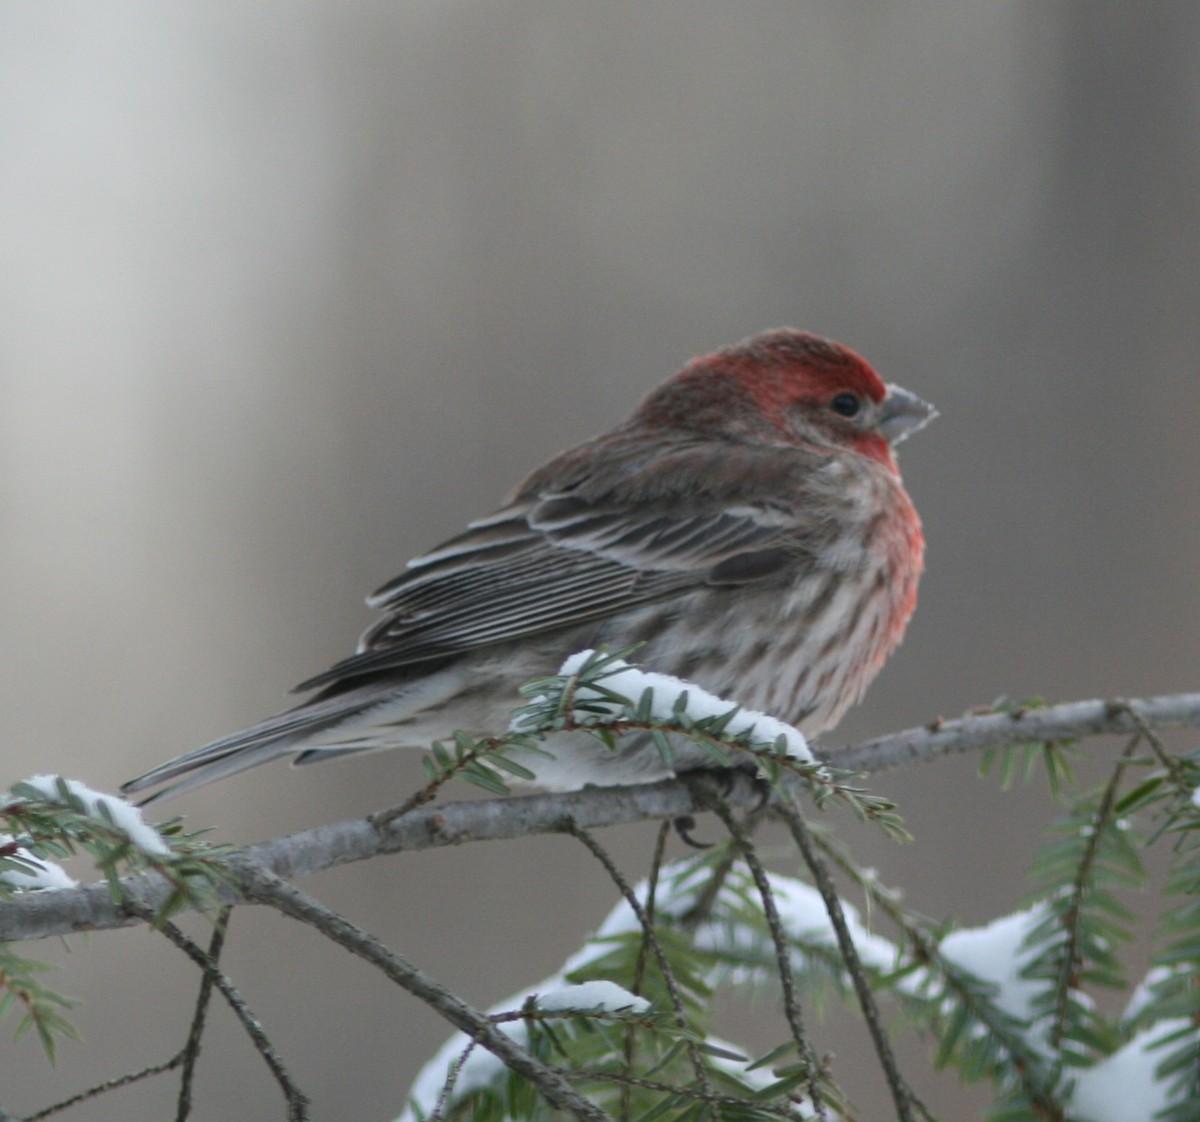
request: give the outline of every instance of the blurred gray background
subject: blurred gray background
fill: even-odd
[[[926,523],[929,567],[907,644],[835,739],[847,740],[954,714],[995,697],[1130,695],[1197,689],[1200,353],[1200,5],[1109,0],[979,0],[860,6],[829,2],[384,2],[284,4],[7,4],[0,8],[0,725],[5,782],[51,770],[109,789],[153,763],[275,711],[289,686],[348,652],[370,617],[360,600],[411,557],[490,509],[513,482],[552,453],[612,424],[687,357],[781,323],[811,328],[859,348],[882,372],[939,405],[943,417],[903,448],[904,475]],[[612,904],[605,877],[567,841],[542,839],[375,862],[308,881],[307,887],[480,1006],[549,974]],[[386,1120],[446,1030],[430,1013],[315,937],[267,914],[237,913],[226,962],[324,1119]],[[30,1039],[0,1050],[0,1105],[23,1114],[91,1083],[164,1058],[183,1040],[196,976],[159,936],[136,931],[34,948],[64,965],[54,981],[79,999],[83,1045],[67,1043],[53,1070]],[[874,787],[899,797],[918,842],[904,849],[855,833],[860,852],[925,912],[979,923],[1013,905],[1048,806],[1035,790],[1002,797],[964,759],[879,778]],[[415,759],[391,754],[313,769],[264,768],[171,805],[230,841],[254,840],[398,802],[420,778]],[[273,1082],[221,1011],[201,1068],[199,1120],[282,1117]],[[175,1087],[162,1081],[112,1095],[76,1114],[97,1121],[165,1116]],[[819,1036],[870,1117],[885,1113],[851,1036]],[[968,1113],[949,1080],[928,1077],[913,1046],[908,1070],[938,1110]],[[606,833],[631,877],[646,868],[651,828]]]

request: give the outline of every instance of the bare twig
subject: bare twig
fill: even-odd
[[[189,1034],[182,1053],[182,1068],[176,1112],[176,1122],[185,1122],[191,1111],[192,1087],[196,1062],[199,1056],[206,1019],[214,982],[212,975],[207,971],[203,971],[201,982]],[[215,922],[207,953],[214,966],[218,963],[222,952],[232,909],[227,906],[220,911]]]
[[[1084,850],[1071,887],[1069,903],[1064,910],[1066,937],[1061,956],[1061,963],[1054,986],[1053,1019],[1049,1034],[1051,1048],[1061,1048],[1069,1014],[1070,995],[1079,985],[1078,973],[1081,957],[1080,945],[1083,937],[1085,900],[1089,892],[1091,876],[1100,852],[1101,843],[1113,817],[1118,791],[1128,764],[1144,734],[1139,732],[1132,737],[1113,769],[1091,822]]]
[[[454,1059],[448,1066],[446,1080],[440,1092],[432,1114],[429,1122],[442,1122],[446,1106],[452,1094],[463,1067],[478,1044],[477,1039],[470,1039],[461,1054]]]
[[[1143,699],[1087,700],[1043,707],[972,715],[884,736],[826,754],[830,762],[840,767],[874,772],[947,754],[1002,747],[1023,742],[1054,741],[1106,734],[1131,734],[1141,730],[1139,720],[1154,729],[1200,726],[1200,692]]]
[[[1183,798],[1189,798],[1193,792],[1192,783],[1188,781],[1186,768],[1168,751],[1160,738],[1138,710],[1138,702],[1119,703],[1127,710],[1135,723],[1142,737],[1150,747],[1155,757],[1166,772],[1177,791]]]
[[[685,929],[693,930],[709,918],[730,873],[736,864],[737,854],[735,846],[728,846],[720,855],[703,887],[693,902],[679,917],[680,922]],[[748,813],[743,823],[743,827],[752,837],[766,812],[766,807],[761,807]]]
[[[915,1097],[900,1071],[843,912],[838,894],[828,869],[818,852],[803,816],[797,809],[780,804],[774,811],[786,822],[821,895],[835,933],[842,958],[854,986],[857,998],[892,1095],[900,1122],[912,1122]]]
[[[230,980],[206,952],[186,936],[174,925],[168,922],[156,922],[156,915],[142,904],[127,901],[124,906],[136,911],[147,923],[154,924],[163,935],[197,964],[224,998],[280,1086],[288,1105],[288,1122],[306,1122],[308,1115],[308,1099],[291,1078],[262,1027]]]
[[[177,1068],[183,1061],[185,1053],[181,1050],[167,1061],[108,1080],[75,1094],[68,1098],[20,1119],[0,1109],[0,1122],[38,1122],[104,1093]]]
[[[613,1122],[608,1114],[579,1095],[558,1072],[540,1062],[512,1038],[497,1029],[488,1017],[469,1005],[372,936],[269,871],[261,869],[246,875],[244,886],[247,898],[268,905],[289,916],[313,927],[349,951],[380,969],[386,976],[417,997],[493,1054],[512,1070],[527,1079],[552,1105],[583,1122]]]
[[[634,971],[632,992],[641,995],[647,960],[651,947],[651,934],[655,920],[659,878],[665,858],[666,845],[671,829],[671,822],[663,821],[658,832],[648,880],[647,897],[645,908],[648,926],[643,932]],[[630,1074],[634,1067],[636,1036],[633,1027],[629,1025],[624,1032],[623,1054],[626,1074]],[[632,1117],[632,1087],[626,1083],[622,1088],[621,1107],[621,1119],[625,1122]]]
[[[1054,1098],[1053,1087],[1042,1079],[1040,1058],[1004,1020],[1004,1016],[991,1001],[981,997],[964,982],[962,972],[944,957],[931,931],[932,922],[912,912],[900,903],[900,893],[883,885],[873,877],[864,877],[838,846],[810,829],[811,840],[818,850],[862,889],[874,907],[878,907],[903,933],[911,947],[914,959],[937,973],[948,988],[979,1023],[1000,1042],[1027,1096],[1047,1122],[1062,1118],[1062,1107]],[[924,1105],[918,1102],[918,1107],[924,1111]]]
[[[644,938],[649,944],[657,962],[672,1005],[678,1027],[686,1032],[689,1028],[682,997],[665,951],[655,934],[652,920],[632,889],[607,853],[586,830],[582,829],[569,819],[562,824],[562,831],[580,840],[605,869],[639,922]],[[685,1045],[698,1083],[703,1093],[711,1093],[711,1088],[699,1046],[689,1034],[685,1039]]]
[[[792,966],[789,942],[780,917],[765,869],[760,862],[749,835],[726,806],[717,797],[711,797],[710,807],[720,818],[736,843],[758,889],[775,950],[786,1016],[793,1039],[806,1070],[809,1097],[818,1118],[827,1119],[820,1078],[821,1065],[805,1029]],[[902,1116],[903,1122],[910,1121]]]

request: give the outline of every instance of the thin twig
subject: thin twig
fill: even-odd
[[[1179,794],[1184,797],[1190,797],[1192,793],[1192,785],[1186,777],[1185,769],[1178,759],[1167,750],[1161,739],[1142,715],[1137,707],[1139,703],[1133,702],[1117,703],[1128,712],[1136,724],[1140,734],[1150,746],[1156,758],[1167,773]]]
[[[103,1082],[21,1119],[0,1110],[0,1122],[38,1122],[53,1115],[104,1093],[142,1080],[146,1078],[173,1070],[181,1065],[185,1056],[182,1048],[178,1053],[166,1061]]]
[[[212,980],[206,971],[202,978],[196,1009],[188,1038],[183,1048],[168,1060],[100,1083],[26,1117],[23,1122],[37,1122],[104,1093],[180,1067],[184,1068],[183,1082],[188,1088],[186,1103],[181,1085],[180,1105],[177,1109],[177,1119],[185,1119],[190,1108],[190,1069],[199,1050],[200,1035],[203,1029],[204,1015],[212,990]],[[213,962],[217,961],[224,938],[228,909],[224,909],[214,931],[208,953]],[[0,1110],[0,1122],[20,1122],[16,1118]]]
[[[729,875],[736,865],[738,855],[735,846],[726,846],[719,856],[695,901],[679,916],[679,922],[686,929],[693,930],[709,919]]]
[[[189,1034],[183,1050],[183,1061],[176,1115],[177,1122],[185,1122],[191,1110],[193,1075],[200,1050],[205,1023],[213,987],[213,976],[207,970],[202,973],[201,981]],[[226,907],[219,911],[214,926],[207,953],[214,966],[219,962],[225,939],[232,908]]]
[[[440,1092],[429,1122],[440,1122],[446,1107],[463,1067],[478,1044],[478,1039],[471,1038],[462,1053],[451,1062],[448,1066],[446,1079]]]
[[[671,830],[671,824],[663,821],[656,836],[656,841],[651,863],[647,892],[646,913],[648,922],[653,925],[656,918],[656,910],[657,890],[659,879],[665,858],[666,846]]]
[[[759,860],[750,837],[726,805],[714,796],[711,801],[711,808],[720,818],[736,844],[757,886],[775,951],[782,992],[785,1015],[797,1050],[806,1068],[808,1091],[811,1102],[819,1118],[828,1119],[821,1083],[822,1067],[805,1029],[791,959],[790,946],[766,871]]]
[[[372,813],[367,819],[380,835],[386,834],[392,823],[434,800],[441,789],[457,776],[476,764],[483,763],[505,747],[505,739],[498,737],[486,737],[479,740],[482,750],[467,752],[444,772],[432,779],[396,806]]]
[[[931,921],[905,908],[899,901],[900,894],[875,880],[866,878],[837,846],[816,834],[810,829],[810,836],[818,849],[861,888],[878,908],[898,927],[912,947],[911,957],[925,967],[936,971],[947,987],[978,1022],[999,1041],[1005,1051],[1026,1095],[1047,1121],[1062,1118],[1062,1111],[1051,1089],[1034,1077],[1042,1070],[1040,1058],[1004,1020],[1004,1016],[990,1001],[982,1000],[977,993],[965,984],[958,968],[946,960],[930,932]],[[917,1106],[929,1116],[923,1104],[917,1102]]]
[[[126,901],[125,906],[135,911],[189,957],[202,969],[225,999],[279,1085],[287,1102],[289,1122],[307,1122],[309,1099],[292,1080],[261,1025],[228,977],[217,966],[205,951],[186,936],[171,922],[158,922],[153,912],[138,902]]]
[[[1112,816],[1118,790],[1126,768],[1144,734],[1139,732],[1132,737],[1113,769],[1091,822],[1083,853],[1072,883],[1070,901],[1064,912],[1066,937],[1054,990],[1054,1013],[1049,1038],[1052,1049],[1060,1049],[1065,1031],[1071,991],[1076,988],[1083,922],[1084,903],[1092,870],[1098,856],[1102,838]]]
[[[894,1101],[898,1116],[904,1122],[913,1122],[912,1106],[916,1098],[900,1071],[842,909],[840,899],[827,866],[819,856],[806,823],[798,809],[780,805],[774,810],[786,823],[813,877],[814,882],[821,895],[835,933],[842,958],[851,979],[874,1046]]]
[[[369,934],[269,871],[247,869],[243,876],[243,886],[248,896],[314,928],[352,953],[380,969],[386,976],[417,997],[496,1056],[508,1067],[529,1081],[552,1105],[584,1122],[613,1122],[608,1114],[580,1096],[558,1072],[540,1062],[514,1040],[497,1029],[485,1015],[473,1008]]]
[[[665,951],[655,934],[650,918],[630,886],[607,853],[588,832],[569,819],[561,824],[562,832],[569,834],[583,843],[602,865],[621,893],[640,924],[644,937],[650,944],[664,981],[678,1027],[686,1033],[685,1044],[697,1081],[704,1092],[712,1092],[708,1076],[699,1046],[690,1034],[682,997]]]
[[[650,932],[654,926],[659,878],[665,858],[666,845],[671,829],[670,821],[664,821],[658,830],[648,881],[646,912],[648,928],[643,930],[634,971],[631,992],[640,996],[650,947]],[[623,1048],[625,1071],[627,1075],[634,1069],[636,1033],[632,1025],[625,1028]],[[620,1116],[624,1122],[628,1122],[632,1114],[632,1088],[627,1084],[622,1087]]]

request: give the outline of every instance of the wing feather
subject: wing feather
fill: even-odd
[[[364,675],[438,659],[464,651],[591,621],[692,588],[783,581],[810,548],[821,527],[797,527],[793,504],[780,505],[781,471],[797,490],[812,478],[813,456],[794,448],[759,448],[756,455],[735,460],[731,484],[720,485],[720,472],[731,466],[725,449],[689,449],[689,454],[708,453],[690,467],[708,469],[703,488],[681,475],[673,488],[656,476],[650,487],[637,463],[611,474],[607,487],[597,485],[598,476],[546,481],[544,468],[507,507],[471,524],[465,532],[410,563],[404,573],[378,590],[368,602],[386,613],[363,637],[356,654],[296,688],[302,690],[347,683]]]

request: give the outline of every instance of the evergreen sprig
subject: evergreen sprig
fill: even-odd
[[[403,815],[458,777],[499,796],[513,779],[530,780],[557,733],[589,735],[613,751],[627,735],[647,739],[669,770],[684,742],[699,748],[716,767],[751,767],[770,787],[770,798],[742,820],[721,799],[712,804],[729,837],[682,861],[662,865],[667,828],[661,829],[648,883],[635,891],[595,840],[566,816],[557,828],[584,841],[618,887],[623,903],[552,984],[610,980],[650,1003],[616,1011],[551,1011],[521,998],[493,1017],[558,1084],[555,1092],[586,1117],[589,1102],[621,1119],[750,1122],[779,1118],[844,1122],[856,1116],[810,1036],[807,1010],[844,997],[860,1007],[901,1119],[933,1119],[894,1064],[874,999],[890,999],[903,1022],[931,1040],[934,1066],[991,1088],[993,1122],[1079,1122],[1077,1091],[1098,1086],[1121,1063],[1134,1063],[1154,1098],[1137,1121],[1200,1122],[1200,758],[1168,752],[1131,703],[1109,704],[1138,730],[1100,787],[1075,794],[1071,740],[1023,743],[987,754],[983,767],[1008,787],[1041,771],[1065,811],[1034,861],[1027,909],[972,932],[927,919],[858,862],[813,811],[840,805],[899,840],[908,839],[892,801],[862,786],[857,776],[799,755],[794,735],[756,736],[737,705],[696,716],[686,684],[672,683],[669,705],[649,687],[625,697],[611,679],[631,667],[619,651],[578,660],[575,671],[529,682],[509,729],[489,738],[459,734],[434,746],[425,763],[427,786],[386,816]],[[0,895],[18,892],[1,874],[39,872],[39,862],[86,854],[121,906],[122,875],[153,871],[173,888],[158,921],[180,906],[212,908],[224,878],[223,854],[174,820],[157,827],[166,850],[140,848],[111,809],[60,781],[49,795],[45,784],[17,786],[0,812]],[[557,1119],[534,1070],[518,1076],[479,1044],[499,1048],[483,1015],[472,1013],[475,1039],[458,1042],[439,1072],[445,1086],[433,1112],[440,1119]],[[72,1030],[65,1014],[71,1004],[40,981],[45,967],[0,944],[0,1016],[19,1014],[18,1033],[36,1032],[49,1056]],[[1122,954],[1141,923],[1128,898],[1146,887],[1143,852],[1155,844],[1171,847],[1152,968],[1117,1015],[1106,1015],[1097,990],[1131,990]],[[783,997],[779,1031],[757,1059],[714,1036],[713,1002],[730,987]],[[770,815],[784,819],[812,884],[768,870],[753,838],[754,828]],[[854,908],[841,900],[829,867],[865,901],[867,919],[894,927],[890,941],[862,924]],[[1018,718],[1041,702],[992,706]],[[205,974],[237,995],[213,963]]]
[[[76,1029],[63,1013],[77,1003],[44,986],[38,979],[38,974],[54,969],[53,965],[16,954],[8,944],[0,943],[0,1021],[15,1013],[20,1013],[13,1039],[18,1039],[32,1029],[37,1034],[46,1055],[52,1063],[56,1058],[58,1042],[64,1038],[79,1039]]]
[[[1158,1115],[1162,1122],[1200,1122],[1200,806],[1196,805],[1200,786],[1200,752],[1181,757],[1163,757],[1160,744],[1154,743],[1155,753],[1165,765],[1128,796],[1124,809],[1149,807],[1158,813],[1153,838],[1170,837],[1173,849],[1162,894],[1167,902],[1159,918],[1158,943],[1144,988],[1144,1000],[1135,1008],[1131,1026],[1154,1033],[1151,1049],[1162,1054],[1155,1074],[1168,1085],[1168,1107]]]
[[[645,689],[634,699],[607,686],[604,681],[630,668],[626,658],[633,648],[611,653],[594,651],[574,673],[540,677],[520,689],[527,702],[515,710],[511,735],[492,743],[503,748],[528,748],[530,737],[541,741],[555,732],[582,731],[599,740],[607,750],[616,752],[620,737],[632,734],[648,735],[666,768],[674,768],[676,751],[673,738],[680,737],[706,753],[718,769],[748,764],[774,789],[787,793],[789,780],[801,782],[808,790],[820,810],[835,802],[848,807],[860,820],[878,825],[893,841],[911,841],[894,802],[850,781],[858,775],[812,759],[791,755],[785,735],[769,739],[753,736],[753,729],[730,733],[729,728],[744,708],[735,703],[719,714],[697,717],[688,712],[688,692],[683,689],[672,702],[670,717],[656,716],[654,688]]]
[[[161,854],[144,849],[114,819],[113,812],[103,800],[95,811],[88,806],[69,781],[59,778],[55,784],[55,797],[28,783],[16,783],[0,807],[0,831],[6,840],[0,846],[0,899],[11,899],[17,892],[44,891],[38,888],[25,888],[3,877],[5,873],[35,875],[45,871],[44,862],[56,863],[79,854],[88,855],[116,903],[122,900],[121,877],[130,873],[157,872],[171,888],[155,919],[162,924],[175,912],[189,908],[212,912],[217,906],[218,888],[231,879],[222,859],[229,847],[208,844],[199,833],[184,832],[181,819],[175,818],[155,827],[167,850]],[[55,1061],[58,1041],[78,1036],[64,1012],[77,1003],[39,983],[37,975],[53,967],[16,953],[10,944],[0,943],[0,1020],[19,1010],[16,1036],[35,1030],[49,1060]]]

